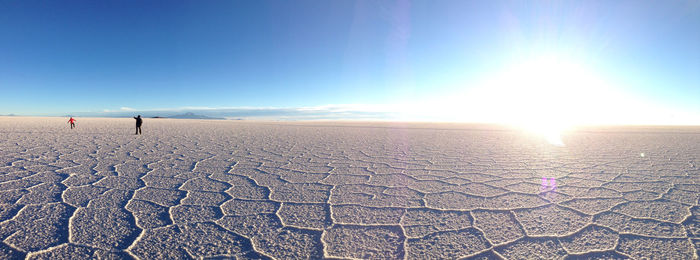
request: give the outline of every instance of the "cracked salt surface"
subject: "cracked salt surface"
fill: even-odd
[[[362,123],[278,123],[152,119],[145,122],[143,136],[130,136],[132,119],[82,119],[80,129],[66,129],[62,118],[0,118],[0,259],[67,259],[71,258],[148,259],[208,258],[277,259],[331,258],[480,259],[579,259],[602,258],[697,259],[700,246],[700,170],[695,167],[700,151],[700,129],[630,129],[574,132],[565,137],[566,147],[554,147],[514,131],[471,125]]]

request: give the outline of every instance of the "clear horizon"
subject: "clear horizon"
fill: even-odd
[[[396,1],[263,1],[249,2],[211,1],[203,2],[73,1],[66,3],[34,1],[11,2],[0,5],[2,37],[0,67],[0,115],[59,116],[71,114],[93,116],[156,111],[172,113],[189,112],[210,116],[239,117],[259,113],[271,118],[315,118],[504,123],[556,130],[571,125],[604,124],[700,125],[700,10],[700,0],[667,2],[637,1],[549,1],[530,4],[507,1]]]

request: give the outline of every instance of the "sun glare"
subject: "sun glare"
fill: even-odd
[[[469,95],[481,98],[481,106],[493,110],[489,114],[502,123],[510,124],[541,137],[551,144],[559,146],[565,145],[561,139],[561,133],[576,124],[584,124],[595,119],[590,115],[601,115],[605,106],[600,106],[606,99],[611,97],[608,86],[601,78],[584,66],[569,60],[550,55],[545,55],[516,64],[499,71],[474,92]],[[492,104],[482,104],[488,101]]]
[[[397,111],[402,111],[408,118],[460,122],[479,122],[511,125],[557,146],[563,146],[562,133],[576,126],[589,125],[624,124],[636,124],[640,122],[667,123],[674,123],[672,115],[677,115],[682,119],[690,117],[672,110],[666,110],[656,104],[638,96],[625,92],[626,86],[601,75],[589,64],[581,60],[565,55],[533,55],[490,72],[482,74],[479,79],[455,85],[452,92],[437,95],[433,98],[401,106]]]

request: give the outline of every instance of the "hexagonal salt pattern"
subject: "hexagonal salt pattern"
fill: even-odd
[[[146,259],[215,258],[268,259],[308,259],[331,258],[394,259],[697,259],[700,242],[700,144],[700,129],[613,129],[573,132],[564,136],[565,147],[552,146],[537,138],[507,129],[474,125],[367,123],[275,123],[228,121],[145,119],[143,136],[132,136],[130,119],[82,119],[80,129],[65,129],[62,118],[0,118],[0,259],[67,259],[71,258]]]

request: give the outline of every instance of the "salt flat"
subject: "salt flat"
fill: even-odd
[[[138,258],[143,259],[202,258],[218,257],[295,259],[306,258],[402,258],[411,259],[460,258],[495,259],[622,258],[697,259],[700,246],[700,128],[592,128],[564,135],[565,148],[553,146],[537,138],[507,129],[484,126],[449,124],[351,123],[267,123],[263,122],[145,119],[142,136],[133,135],[134,120],[78,118],[77,129],[70,130],[64,118],[1,117],[0,128],[0,259]]]

